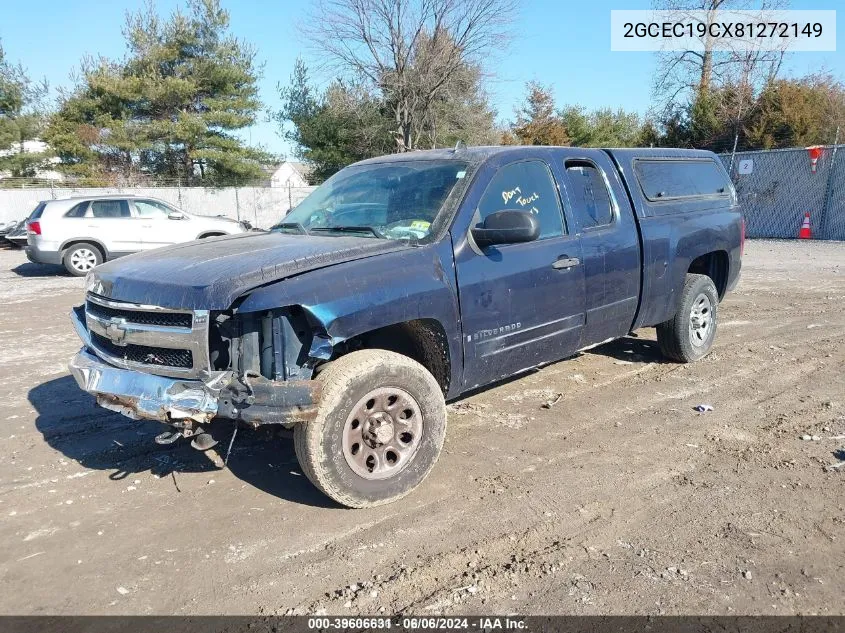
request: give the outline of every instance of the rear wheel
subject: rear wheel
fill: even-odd
[[[424,480],[438,459],[445,438],[446,414],[443,394],[435,378],[420,364],[405,356],[385,350],[364,350],[351,353],[332,362],[316,377],[322,384],[322,394],[318,414],[314,421],[294,426],[294,435],[296,454],[303,471],[312,483],[338,503],[355,508],[369,507],[392,502],[408,494]]]
[[[715,339],[718,316],[718,294],[712,279],[706,275],[694,274],[687,274],[679,302],[678,310],[673,318],[657,326],[657,337],[662,353],[668,358],[685,363],[700,359],[709,352]]]
[[[70,247],[66,252],[63,259],[64,266],[69,273],[74,276],[84,276],[94,268],[103,262],[103,257],[99,249],[95,246],[89,243],[79,243]]]

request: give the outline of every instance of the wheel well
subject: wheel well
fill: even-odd
[[[340,354],[359,349],[385,349],[407,356],[423,365],[435,378],[445,394],[449,387],[451,372],[448,341],[445,331],[440,323],[431,319],[419,319],[380,328],[357,336],[345,342]]]
[[[63,257],[67,250],[78,244],[88,244],[98,249],[104,263],[107,259],[107,252],[103,245],[95,240],[89,239],[72,239],[62,246],[60,251]]]
[[[688,273],[708,275],[712,280],[717,290],[720,301],[724,296],[727,285],[729,266],[729,261],[728,254],[724,251],[714,251],[698,257],[690,263]]]
[[[217,237],[226,235],[227,234],[222,232],[216,231],[209,231],[211,232],[206,232],[199,235],[200,236],[196,239],[203,239],[211,237]]]

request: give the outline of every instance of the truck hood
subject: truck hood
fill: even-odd
[[[354,236],[296,235],[281,233],[246,233],[160,248],[115,260],[98,267],[90,274],[86,284],[86,290],[115,300],[171,308],[217,310],[228,309],[237,298],[250,290],[294,275],[340,263],[410,248],[406,242]]]

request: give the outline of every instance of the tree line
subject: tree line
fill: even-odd
[[[84,58],[71,88],[60,91],[57,106],[49,108],[45,83],[32,80],[22,65],[7,60],[0,45],[0,172],[19,178],[33,177],[50,164],[82,184],[111,184],[173,181],[213,186],[256,182],[278,158],[244,141],[241,132],[269,114],[298,157],[311,165],[318,183],[351,162],[382,154],[465,144],[508,144],[695,147],[720,151],[801,146],[834,142],[845,120],[845,87],[840,79],[824,71],[801,77],[781,76],[786,51],[684,51],[659,54],[652,109],[645,116],[620,108],[587,109],[576,104],[556,104],[553,88],[536,81],[526,82],[524,100],[504,124],[488,93],[491,59],[506,46],[517,7],[514,0],[313,0],[311,12],[300,30],[322,64],[320,74],[335,78],[321,89],[303,60],[297,60],[289,81],[278,86],[278,106],[263,104],[257,90],[263,70],[254,47],[231,33],[228,13],[217,0],[186,0],[185,5],[164,19],[150,5],[127,16],[123,31],[128,50],[122,59]],[[660,0],[657,7],[675,10],[706,9],[715,21],[720,11],[740,6],[744,0]],[[785,8],[787,0],[761,0],[765,8]],[[47,142],[45,148],[23,150],[35,138]]]

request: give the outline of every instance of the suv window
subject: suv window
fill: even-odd
[[[151,200],[135,200],[133,202],[137,212],[140,217],[149,218],[155,218],[159,219],[166,218],[172,213],[171,209],[162,203]]]
[[[565,166],[566,176],[573,199],[573,212],[582,229],[607,225],[612,223],[614,218],[613,205],[603,175],[597,166],[587,162],[579,161],[566,161]]]
[[[634,165],[637,179],[646,198],[651,201],[656,201],[675,198],[715,196],[729,196],[730,189],[724,173],[713,160],[674,160],[665,159],[661,160],[636,160]]]
[[[92,215],[97,218],[126,218],[131,217],[127,200],[97,200],[91,203]]]
[[[513,210],[533,213],[540,223],[540,239],[563,235],[562,213],[557,191],[549,168],[544,161],[530,160],[504,166],[494,175],[480,201],[478,208],[479,224],[492,213],[504,210]]]
[[[81,218],[85,216],[87,208],[89,204],[88,200],[74,205],[67,213],[66,211],[65,217],[74,218]]]
[[[42,216],[45,206],[46,208],[47,202],[41,201],[31,213],[28,217],[29,220],[38,220]]]

